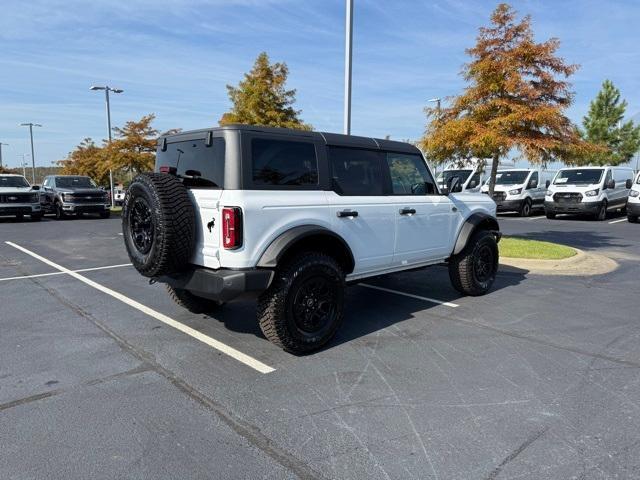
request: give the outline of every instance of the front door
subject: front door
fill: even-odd
[[[399,267],[440,260],[449,256],[453,248],[453,230],[459,215],[456,208],[449,197],[438,193],[435,183],[422,157],[416,154],[385,152],[385,163],[391,182],[391,194],[388,201],[394,206],[396,221],[396,233],[394,258],[392,262],[394,266]]]

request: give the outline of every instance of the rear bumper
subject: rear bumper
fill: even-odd
[[[515,211],[519,211],[522,207],[524,200],[521,199],[517,200],[503,200],[505,201],[494,200],[496,203],[498,212]]]
[[[261,292],[268,288],[274,276],[274,271],[267,269],[235,270],[221,269],[215,270],[203,268],[196,268],[189,271],[171,275],[159,277],[158,281],[166,283],[175,288],[187,290],[198,296],[222,302],[228,302],[244,294]]]
[[[586,214],[596,214],[602,205],[602,202],[590,202],[568,203],[549,202],[545,201],[544,205],[546,213],[563,213]]]

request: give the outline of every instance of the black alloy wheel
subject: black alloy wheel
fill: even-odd
[[[323,334],[335,321],[337,314],[337,300],[339,296],[339,285],[326,276],[314,276],[303,280],[293,288],[293,299],[290,306],[291,317],[297,329],[302,335],[314,337]]]
[[[129,224],[133,243],[138,252],[144,255],[148,253],[151,249],[153,244],[155,227],[151,210],[148,203],[144,197],[138,197],[134,199],[133,205],[129,212]]]

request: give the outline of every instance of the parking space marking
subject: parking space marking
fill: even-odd
[[[122,294],[100,284],[74,271],[70,270],[47,259],[23,247],[12,242],[6,241],[6,244],[48,265],[64,274],[67,274],[91,287],[108,295],[145,314],[201,342],[259,372],[265,374],[275,371],[275,369],[244,353],[237,350],[230,346],[223,343],[179,322],[136,301]]]
[[[67,272],[58,271],[56,272],[51,272],[47,273],[30,275],[18,276],[12,277],[0,278],[0,282],[37,278],[60,275],[65,275]],[[108,266],[96,267],[81,269],[77,270],[73,270],[74,273],[79,273],[97,271],[102,270],[119,268],[131,266],[133,264],[127,263],[129,264],[121,264]]]
[[[628,221],[627,218],[621,218],[623,219],[618,219],[607,223],[611,224],[614,224]]]
[[[357,285],[368,288],[373,289],[404,296],[429,302],[454,308],[459,307],[459,305],[454,303],[450,302],[443,301],[431,298],[412,294],[404,292],[386,288],[368,284],[360,283]]]
[[[530,221],[542,219],[546,218],[546,215],[539,215],[541,216],[530,217],[528,220]]]

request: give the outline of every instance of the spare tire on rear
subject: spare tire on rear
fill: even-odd
[[[124,241],[130,259],[135,268],[144,276],[155,277],[175,273],[185,268],[189,263],[194,249],[195,233],[195,211],[187,189],[177,177],[162,173],[144,173],[137,176],[130,185],[123,204],[122,221]]]

